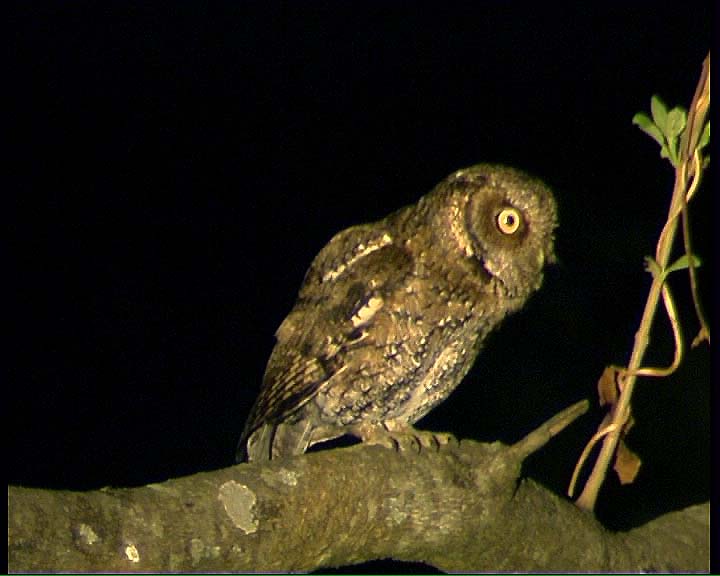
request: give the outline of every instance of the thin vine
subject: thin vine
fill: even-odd
[[[576,503],[579,508],[593,510],[611,461],[615,458],[615,469],[623,483],[632,482],[641,462],[625,445],[623,438],[632,426],[631,400],[637,376],[663,377],[672,374],[682,362],[684,349],[682,334],[675,304],[666,281],[669,274],[682,269],[688,270],[693,302],[700,328],[692,344],[693,348],[704,341],[710,342],[710,331],[697,291],[696,270],[701,263],[699,258],[692,254],[688,204],[696,194],[709,159],[702,154],[710,139],[710,123],[707,119],[710,105],[710,52],[703,62],[702,70],[689,111],[677,107],[669,111],[659,97],[654,96],[651,101],[651,117],[644,113],[636,114],[632,122],[657,141],[661,148],[661,156],[668,159],[675,168],[675,181],[667,219],[657,243],[655,257],[646,257],[646,268],[652,275],[653,279],[627,367],[608,366],[599,381],[601,404],[609,404],[611,408],[579,458],[568,491],[571,497],[574,493],[578,475],[594,446],[602,440],[603,444],[592,471]],[[675,351],[672,363],[667,367],[642,367],[642,360],[649,344],[650,331],[661,296],[671,325],[675,342]],[[669,261],[679,222],[682,222],[684,255],[671,265]]]

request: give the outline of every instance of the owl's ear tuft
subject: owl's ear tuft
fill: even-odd
[[[459,170],[449,176],[446,180],[447,183],[457,188],[465,188],[469,187],[476,188],[484,187],[488,185],[488,178],[485,165],[479,165],[468,168]]]

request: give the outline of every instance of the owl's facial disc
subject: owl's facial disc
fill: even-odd
[[[495,279],[506,295],[512,298],[525,298],[539,287],[542,281],[542,269],[546,262],[553,260],[552,233],[555,223],[554,204],[549,192],[541,185],[513,171],[501,174],[487,184],[472,191],[467,200],[465,216],[465,227],[472,245],[472,253],[485,272]]]

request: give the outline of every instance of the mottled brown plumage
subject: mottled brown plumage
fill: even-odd
[[[446,398],[470,369],[485,339],[507,314],[519,309],[542,282],[544,264],[553,259],[553,231],[557,224],[553,194],[540,182],[515,169],[494,165],[477,165],[453,173],[417,202],[375,223],[354,226],[337,234],[318,254],[307,273],[293,309],[276,331],[277,342],[269,360],[260,393],[248,419],[238,447],[238,459],[261,460],[302,453],[313,444],[349,433],[365,441],[389,444],[404,436],[418,438],[423,445],[429,438],[411,425]]]

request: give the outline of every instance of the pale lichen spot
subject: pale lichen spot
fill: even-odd
[[[140,555],[139,552],[134,544],[126,544],[124,551],[125,555],[128,560],[133,563],[139,563],[140,559]]]
[[[302,475],[300,472],[283,468],[277,469],[265,469],[261,471],[261,478],[266,484],[274,488],[280,488],[283,486],[297,486],[299,480]]]
[[[84,523],[81,523],[78,528],[78,534],[84,544],[88,545],[92,545],[96,542],[100,540],[100,538],[97,534],[92,527]]]
[[[296,486],[298,482],[297,475],[295,471],[282,468],[278,471],[278,476],[282,483],[291,486]]]
[[[408,515],[405,509],[406,505],[405,498],[399,497],[392,497],[387,500],[388,511],[387,509],[386,522],[390,525],[399,525],[407,519]]]
[[[210,546],[205,544],[202,539],[196,537],[191,539],[189,545],[189,552],[193,566],[197,566],[203,559],[215,559],[219,557],[220,553],[220,547],[216,545]]]
[[[219,491],[218,498],[222,503],[226,512],[235,526],[246,534],[250,534],[256,532],[258,528],[258,520],[255,516],[253,511],[256,501],[255,493],[248,487],[233,480],[221,484]]]

